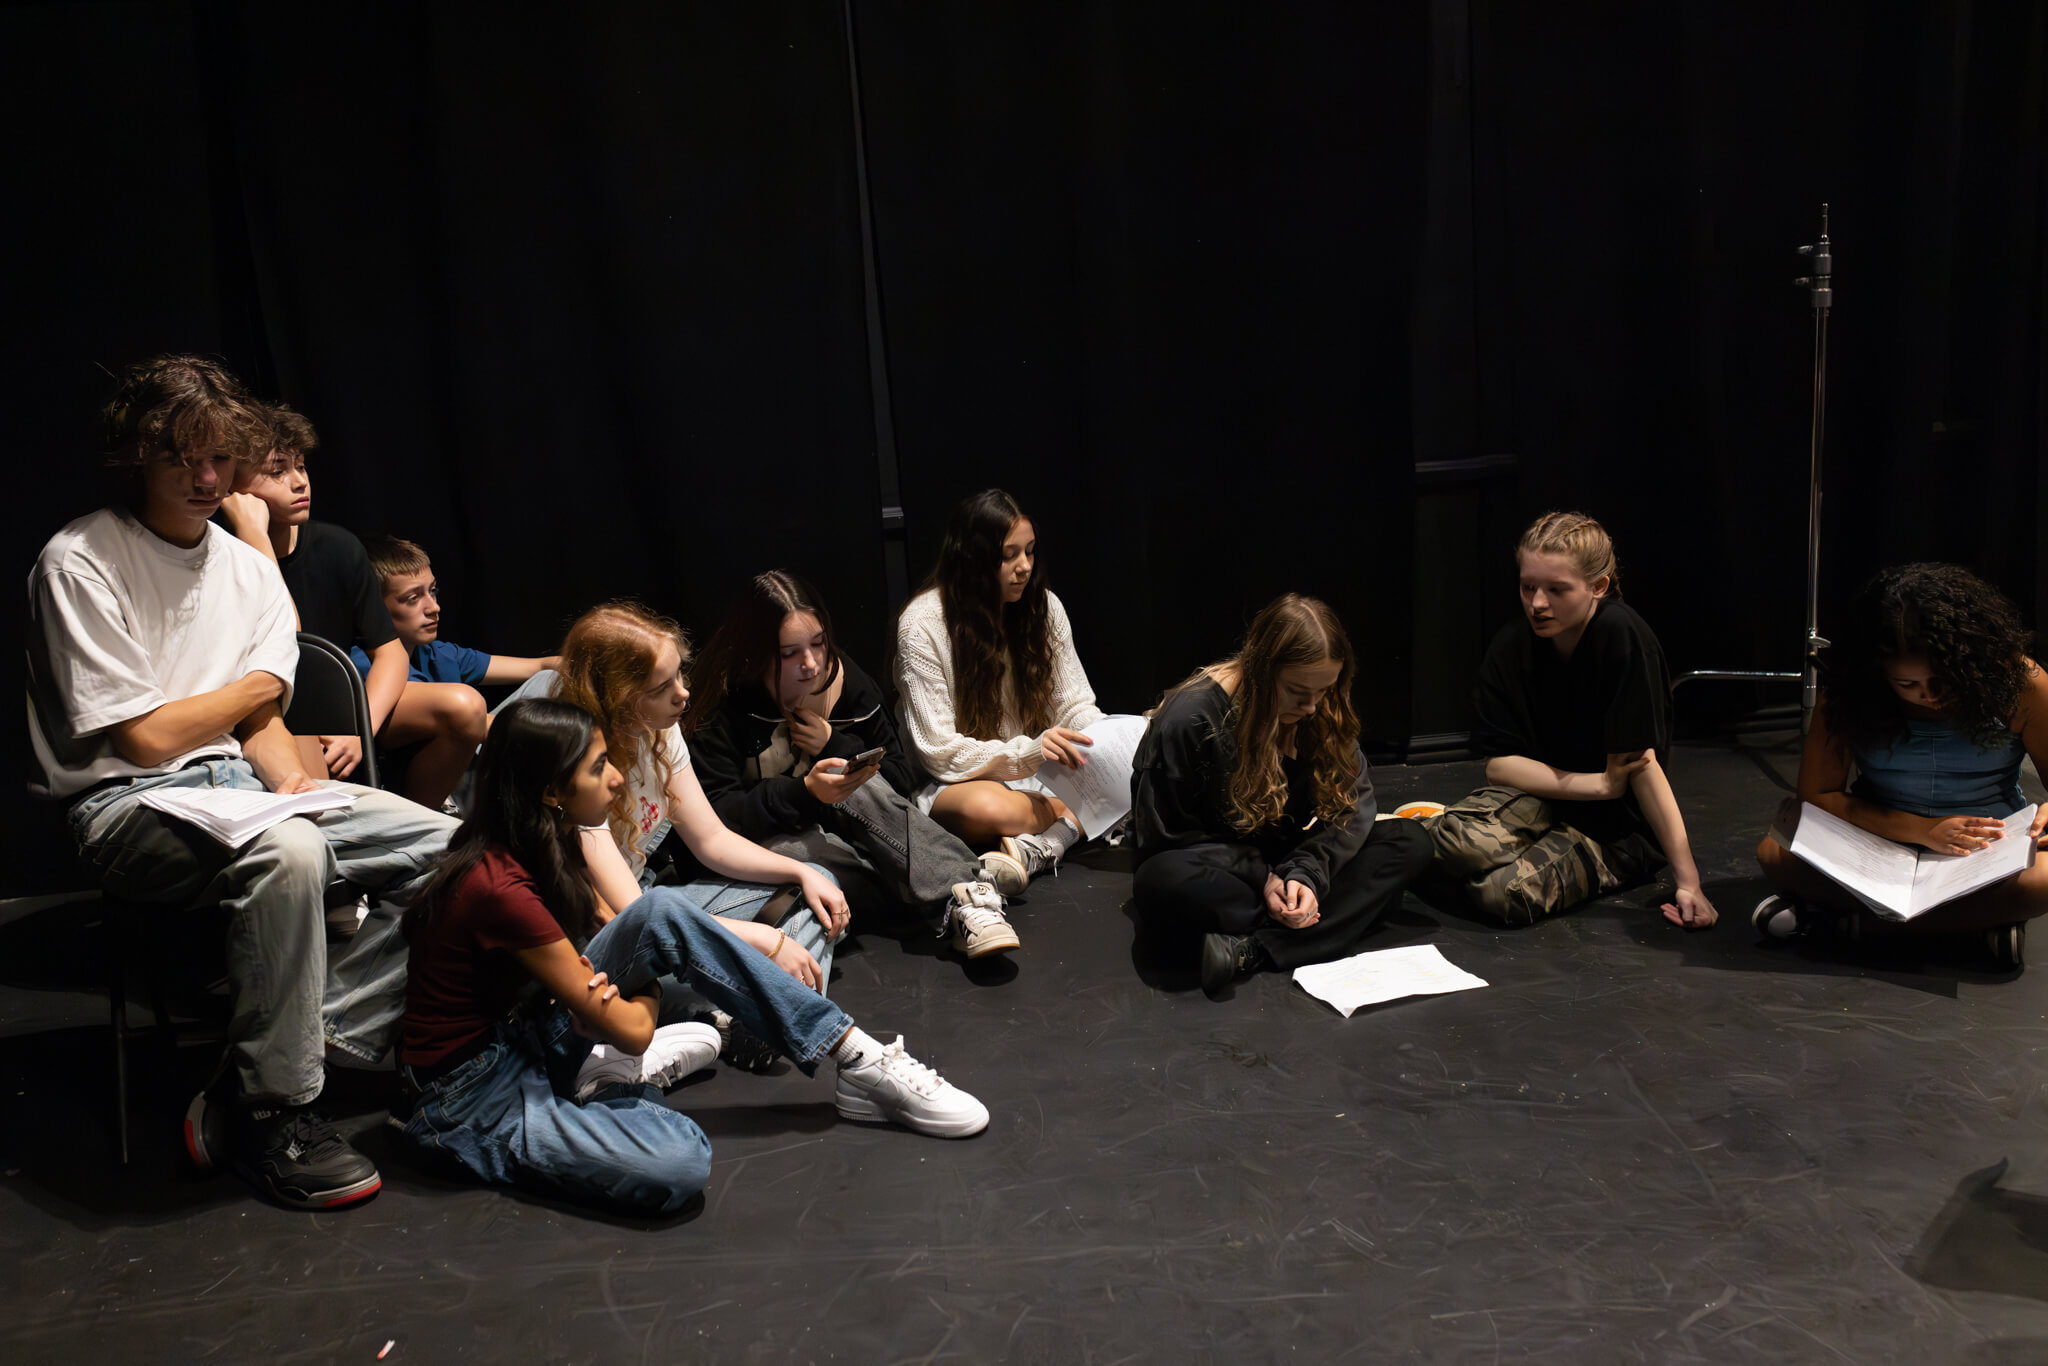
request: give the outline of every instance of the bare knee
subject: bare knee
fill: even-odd
[[[489,717],[488,708],[481,694],[474,688],[466,684],[445,685],[451,690],[446,705],[447,733],[472,743],[481,743],[488,729]]]
[[[1030,809],[1025,795],[992,781],[975,781],[949,787],[934,808],[933,815],[969,842],[985,842],[1024,831]]]
[[[406,701],[410,701],[412,692],[418,689],[420,708],[429,727],[438,734],[458,739],[473,739],[479,743],[487,730],[488,710],[480,693],[470,685],[455,683],[414,683],[408,685]]]

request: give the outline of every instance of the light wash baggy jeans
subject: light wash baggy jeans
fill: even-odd
[[[668,1108],[657,1088],[640,1083],[608,1085],[581,1104],[572,1098],[576,1074],[593,1045],[573,1030],[565,1007],[545,1006],[535,1019],[503,1023],[481,1053],[422,1085],[412,1069],[400,1069],[415,1099],[403,1127],[415,1144],[445,1153],[484,1181],[552,1191],[626,1210],[663,1214],[674,1212],[707,1183],[711,1145],[694,1121]],[[802,985],[729,932],[682,890],[662,886],[644,894],[594,934],[584,953],[628,997],[656,978],[679,978],[810,1073],[853,1023],[843,1010]]]
[[[399,918],[436,864],[457,824],[450,817],[375,788],[329,781],[319,785],[353,794],[353,807],[286,820],[234,850],[139,801],[151,789],[211,787],[259,791],[264,787],[246,760],[218,758],[163,775],[98,789],[76,800],[67,815],[81,854],[104,890],[125,900],[179,907],[219,904],[230,914],[225,947],[233,1000],[228,1052],[245,1095],[288,1105],[308,1103],[322,1090],[323,1043],[368,1062],[378,1062],[390,1048],[403,1010],[407,953]],[[371,911],[355,937],[329,962],[324,912],[366,894],[371,897]]]

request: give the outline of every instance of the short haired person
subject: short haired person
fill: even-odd
[[[380,748],[411,751],[399,790],[422,805],[440,808],[470,766],[487,725],[487,707],[474,688],[423,688],[410,684],[408,652],[385,607],[383,587],[360,540],[344,528],[310,519],[311,499],[307,455],[317,441],[310,422],[284,404],[268,408],[274,444],[268,457],[242,470],[235,494],[223,502],[222,520],[236,536],[276,562],[297,607],[302,628],[354,653],[364,674],[372,732]],[[360,762],[359,743],[354,737],[321,737],[331,776],[344,777]]]
[[[277,564],[298,614],[299,628],[347,650],[354,647],[365,652],[364,678],[373,735],[381,731],[405,684],[404,652],[384,611],[361,545],[349,531],[329,523],[311,521],[309,458],[319,439],[310,421],[287,404],[259,405],[270,429],[269,451],[237,468],[236,489],[221,501],[220,522],[235,536]],[[363,761],[360,738],[353,735],[318,736],[327,777],[348,778]]]
[[[1136,752],[1133,781],[1136,906],[1165,931],[1202,935],[1201,981],[1212,998],[1251,973],[1327,961],[1351,953],[1373,925],[1432,864],[1431,838],[1412,820],[1378,821],[1372,781],[1359,744],[1360,722],[1349,700],[1357,665],[1345,631],[1330,607],[1318,600],[1289,593],[1260,610],[1237,654],[1200,670],[1165,696]]]
[[[1067,851],[1098,831],[1083,832],[1067,808],[1035,775],[1048,762],[1079,769],[1092,742],[1080,729],[1104,718],[1078,657],[1065,608],[1048,587],[1033,521],[1010,494],[989,488],[956,505],[930,579],[898,614],[894,668],[902,731],[931,782],[917,797],[933,819],[976,849],[997,848],[1033,876],[1054,867]]]
[[[230,1164],[270,1199],[316,1209],[359,1201],[379,1189],[377,1168],[311,1107],[323,1088],[323,1045],[374,1063],[387,1049],[402,1008],[405,950],[390,903],[405,903],[423,884],[454,826],[448,818],[381,791],[313,780],[283,719],[299,659],[292,602],[274,564],[209,521],[245,464],[268,457],[268,421],[231,375],[204,358],[168,355],[130,369],[106,411],[112,458],[133,471],[127,498],[68,524],[44,546],[27,585],[30,735],[48,795],[63,802],[83,861],[108,893],[174,908],[216,902],[227,911],[227,963],[234,1005],[224,1068],[188,1111],[187,1146],[200,1165]],[[289,793],[340,786],[356,799],[350,808],[286,820],[232,850],[142,802],[150,791],[211,788]],[[324,907],[366,892],[386,900],[341,958],[329,963]]]
[[[1661,645],[1647,623],[1618,597],[1619,572],[1612,539],[1598,521],[1577,512],[1552,512],[1536,519],[1519,539],[1517,561],[1523,617],[1503,628],[1488,647],[1475,686],[1475,744],[1486,757],[1486,784],[1427,822],[1437,845],[1437,863],[1476,908],[1505,922],[1528,923],[1600,895],[1651,880],[1661,860],[1670,866],[1675,892],[1662,908],[1667,921],[1691,929],[1711,927],[1718,915],[1704,892],[1677,801],[1661,760],[1670,746],[1670,684]]]
[[[540,670],[559,668],[559,656],[518,657],[485,652],[451,642],[442,635],[440,588],[427,552],[414,542],[374,532],[360,539],[381,586],[383,604],[408,659],[408,683],[430,687],[524,683]],[[350,651],[359,669],[368,670],[368,658],[359,649]]]

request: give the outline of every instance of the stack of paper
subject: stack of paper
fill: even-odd
[[[1888,919],[1907,920],[2032,866],[2036,847],[2028,832],[2037,808],[2030,805],[2004,819],[2005,836],[1972,854],[1947,855],[1898,843],[1868,832],[1810,803],[1804,803],[1790,852],[1831,878]]]
[[[1292,979],[1312,995],[1327,1002],[1348,1018],[1359,1007],[1413,995],[1449,993],[1487,986],[1488,982],[1449,963],[1434,945],[1420,945],[1361,953],[1341,960],[1296,968]]]
[[[147,791],[139,799],[142,803],[195,826],[228,847],[238,847],[280,822],[300,814],[310,815],[351,806],[355,797],[346,791],[323,789],[291,795],[241,789],[172,787]]]

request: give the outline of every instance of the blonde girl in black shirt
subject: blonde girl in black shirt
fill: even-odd
[[[1669,679],[1660,645],[1646,622],[1616,596],[1618,572],[1612,540],[1598,521],[1577,512],[1553,512],[1537,519],[1523,534],[1517,552],[1523,619],[1504,628],[1491,643],[1475,685],[1475,745],[1487,759],[1486,784],[1429,822],[1439,868],[1459,883],[1474,906],[1504,921],[1526,923],[1585,900],[1651,879],[1660,862],[1668,862],[1676,889],[1662,908],[1665,919],[1687,928],[1711,927],[1718,915],[1703,890],[1678,805],[1661,762],[1670,745]]]

